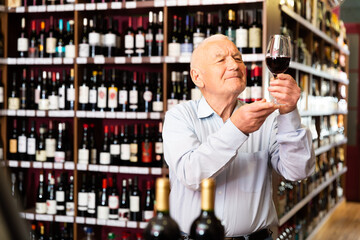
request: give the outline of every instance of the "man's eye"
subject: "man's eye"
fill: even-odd
[[[218,59],[217,62],[223,62],[225,60],[223,59]]]
[[[236,61],[241,62],[242,62],[242,59],[240,58],[235,58]]]

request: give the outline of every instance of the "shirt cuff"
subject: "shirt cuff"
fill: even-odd
[[[284,114],[279,115],[277,116],[278,128],[278,133],[285,133],[292,132],[298,130],[301,126],[301,120],[300,115],[297,108],[291,112]]]
[[[235,126],[230,119],[224,124],[224,125],[221,130],[220,134],[222,139],[223,139],[228,143],[229,147],[233,147],[236,151],[242,144],[242,143],[248,139],[248,136],[246,135]]]

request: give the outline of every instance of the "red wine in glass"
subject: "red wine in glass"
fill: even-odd
[[[279,56],[281,57],[266,57],[266,63],[269,69],[273,74],[276,79],[277,74],[282,73],[283,73],[288,69],[290,62],[290,57],[285,57]]]

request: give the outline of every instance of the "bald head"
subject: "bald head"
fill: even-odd
[[[228,37],[222,34],[216,34],[207,38],[199,44],[197,48],[193,51],[191,59],[190,66],[192,68],[197,68],[199,67],[201,62],[203,62],[204,59],[203,58],[204,54],[207,49],[206,48],[209,43],[219,41],[223,41],[225,40],[230,41]]]

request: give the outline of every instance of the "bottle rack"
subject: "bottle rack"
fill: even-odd
[[[0,110],[1,136],[4,146],[5,165],[11,168],[59,170],[66,170],[73,171],[74,177],[74,190],[75,206],[77,206],[77,193],[79,189],[80,180],[79,173],[86,171],[95,172],[158,176],[168,174],[167,168],[149,167],[85,165],[77,164],[81,124],[84,119],[109,119],[126,121],[139,120],[145,121],[154,120],[162,120],[167,109],[166,102],[170,71],[179,67],[183,68],[188,67],[190,60],[189,56],[172,57],[168,56],[168,40],[171,33],[169,27],[171,20],[169,12],[174,12],[176,8],[197,10],[222,8],[226,9],[243,7],[248,8],[258,8],[263,10],[262,54],[243,54],[243,61],[249,64],[253,62],[262,63],[263,69],[263,95],[267,98],[267,87],[269,76],[265,63],[265,51],[268,39],[271,34],[279,33],[281,22],[279,16],[283,13],[297,22],[296,29],[304,28],[311,32],[311,37],[317,38],[322,41],[322,45],[327,44],[346,56],[348,66],[348,59],[349,51],[338,44],[324,33],[285,5],[280,6],[278,0],[265,1],[261,0],[177,0],[133,1],[125,1],[105,3],[85,3],[84,1],[76,0],[74,4],[39,6],[0,7],[1,27],[5,35],[5,57],[0,59],[0,67],[3,71],[4,87],[4,106],[7,107],[7,99],[8,87],[11,80],[10,67],[27,66],[50,66],[60,68],[64,65],[73,67],[75,71],[75,78],[74,82],[76,91],[75,109],[70,111],[10,110]],[[78,110],[78,88],[82,78],[80,69],[87,64],[92,64],[104,66],[113,65],[126,67],[130,66],[141,69],[144,64],[159,67],[163,74],[163,90],[164,112],[137,113],[131,112],[102,112],[82,111]],[[142,57],[126,57],[122,56],[110,57],[100,57],[88,58],[78,57],[78,45],[81,35],[82,18],[84,14],[92,14],[96,12],[102,14],[114,14],[116,10],[131,15],[137,14],[154,8],[158,11],[162,10],[164,14],[164,41],[163,45],[164,51],[164,56]],[[7,138],[9,130],[8,117],[70,118],[73,122],[73,162],[67,162],[63,164],[51,163],[41,163],[13,160],[7,160],[8,144]],[[63,13],[72,14],[75,24],[74,38],[76,49],[76,58],[21,58],[10,56],[9,42],[17,38],[10,30],[13,26],[9,22],[10,15],[16,15],[16,17],[28,16],[32,19],[36,18],[36,14],[60,15]],[[36,214],[31,210],[19,213],[24,219],[33,220],[67,222],[74,223],[74,239],[80,239],[81,233],[78,226],[85,224],[126,228],[143,229],[147,224],[143,222],[101,221],[90,218],[79,217],[55,216]],[[328,72],[316,70],[310,66],[292,61],[288,72],[297,80],[300,74],[309,74],[310,82],[315,78],[347,86],[349,82],[347,76],[330,74]],[[279,226],[283,225],[314,197],[338,177],[347,171],[346,167],[322,184],[312,193],[296,205],[293,209],[280,219]],[[346,123],[347,110],[338,109],[321,112],[304,110],[300,112],[302,116],[317,117],[327,115],[344,115]],[[316,149],[316,155],[324,153],[337,146],[346,144],[347,138],[343,140],[326,145]],[[275,229],[273,237],[277,235],[277,229]],[[276,186],[276,180],[272,185]]]

